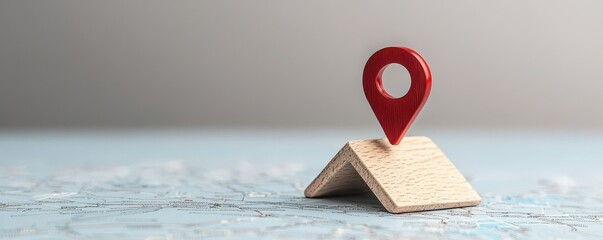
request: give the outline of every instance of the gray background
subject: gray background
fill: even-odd
[[[206,1],[54,1],[0,0],[0,128],[197,127],[331,127],[335,128],[372,127],[378,125],[362,93],[361,76],[365,61],[376,50],[389,45],[405,45],[418,51],[430,64],[434,82],[431,96],[417,122],[419,126],[454,127],[603,128],[603,29],[603,1],[480,1],[261,1],[226,0]],[[386,76],[387,82],[402,89],[408,81],[404,72]]]

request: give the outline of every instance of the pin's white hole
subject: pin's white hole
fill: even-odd
[[[399,98],[405,95],[409,91],[411,83],[411,79],[409,73],[405,67],[399,64],[395,63],[387,66],[382,75],[382,86],[385,91],[391,96],[395,98]]]

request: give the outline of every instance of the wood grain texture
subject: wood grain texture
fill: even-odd
[[[437,146],[428,137],[405,137],[399,145],[392,145],[385,139],[361,140],[350,141],[344,146],[306,189],[304,193],[306,197],[319,197],[367,192],[371,190],[387,210],[393,213],[400,213],[479,205],[481,201],[480,197],[462,175]]]

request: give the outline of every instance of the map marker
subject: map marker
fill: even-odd
[[[429,96],[431,85],[431,75],[428,65],[420,55],[411,49],[403,47],[388,47],[380,50],[375,53],[370,57],[365,66],[363,76],[363,87],[365,95],[369,103],[388,139],[391,145],[395,145],[399,144],[411,124],[416,117]],[[396,63],[404,66],[409,72],[411,79],[411,83],[409,91],[403,96],[399,98],[395,98],[388,94],[383,87],[382,82],[382,76],[383,72],[387,66]]]
[[[388,47],[378,51],[369,58],[364,69],[363,80],[364,92],[388,139],[349,140],[304,191],[306,197],[311,198],[372,192],[389,213],[403,213],[480,205],[481,198],[471,185],[431,139],[419,136],[403,137],[406,131],[424,104],[429,94],[431,86],[431,77],[429,69],[424,60],[413,50],[403,47]],[[409,71],[411,78],[411,85],[407,94],[400,98],[394,98],[383,89],[381,78],[384,69],[391,63],[401,64]]]

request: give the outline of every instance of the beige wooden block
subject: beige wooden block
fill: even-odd
[[[357,140],[348,142],[337,154],[305,190],[305,196],[310,198],[337,195],[360,193],[372,191],[378,199],[389,212],[398,213],[471,206],[478,205],[481,201],[480,197],[462,175],[437,146],[428,137],[404,137],[399,145],[390,145],[387,139]]]

